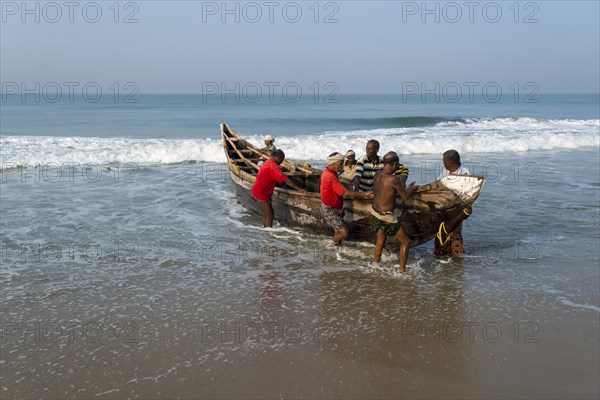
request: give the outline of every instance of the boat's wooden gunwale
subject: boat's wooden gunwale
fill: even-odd
[[[441,222],[463,212],[464,208],[472,205],[478,197],[484,182],[484,177],[469,177],[469,181],[479,185],[472,196],[466,199],[460,199],[458,195],[444,185],[442,181],[437,181],[421,186],[414,191],[412,198],[405,202],[398,200],[397,208],[402,226],[413,240],[410,246],[415,246],[431,240],[435,235]],[[259,213],[258,204],[252,199],[251,192],[259,167],[256,163],[248,160],[244,154],[256,154],[266,159],[268,155],[241,137],[226,124],[221,124],[221,130],[231,178],[235,185],[239,201],[246,207]],[[320,202],[320,194],[316,192],[303,193],[276,186],[272,198],[277,220],[287,224],[303,226],[319,233],[330,235],[332,231],[321,218],[319,210]],[[370,221],[371,199],[344,199],[345,220],[353,238],[373,240],[373,234]],[[321,171],[313,168],[307,168],[284,161],[281,165],[283,171],[291,177],[319,178]],[[247,163],[250,168],[240,168],[235,162]]]

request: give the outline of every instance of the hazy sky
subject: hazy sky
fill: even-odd
[[[437,82],[442,86],[450,84],[480,88],[491,81],[506,89],[515,83],[524,93],[535,88],[541,93],[599,93],[600,11],[598,1],[536,1],[378,2],[374,1],[298,2],[276,1],[239,2],[173,1],[94,2],[62,1],[38,2],[2,1],[0,74],[3,85],[12,82],[34,84],[76,82],[81,85],[92,81],[108,87],[115,81],[123,88],[125,82],[135,82],[141,93],[200,93],[213,83],[230,87],[258,84],[264,88],[294,82],[308,87],[316,81],[323,91],[327,82],[333,82],[340,93],[399,93],[411,83],[433,88]]]

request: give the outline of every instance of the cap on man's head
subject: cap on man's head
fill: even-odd
[[[266,141],[274,142],[274,138],[270,135],[266,135],[264,138],[265,142]]]
[[[344,160],[344,156],[338,152],[334,152],[327,157],[326,161],[328,165],[335,164],[333,163],[339,162]]]
[[[355,152],[352,150],[348,150],[345,155],[346,158],[353,156],[355,156]]]

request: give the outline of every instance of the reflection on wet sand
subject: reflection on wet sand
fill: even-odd
[[[421,373],[456,378],[468,375],[467,357],[468,353],[468,341],[457,340],[454,327],[462,325],[465,320],[465,310],[463,296],[462,267],[453,266],[444,270],[445,277],[436,284],[425,284],[419,279],[390,279],[371,274],[366,275],[361,272],[351,273],[331,273],[322,275],[320,289],[325,295],[320,310],[320,318],[337,337],[337,346],[332,352],[341,359],[362,360],[399,372],[406,371],[417,375]]]

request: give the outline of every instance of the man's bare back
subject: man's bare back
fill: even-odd
[[[374,261],[376,265],[380,264],[382,251],[388,235],[394,236],[400,242],[399,263],[399,268],[400,272],[404,272],[406,265],[411,238],[404,231],[401,226],[394,213],[396,196],[404,200],[408,199],[414,188],[412,184],[405,190],[402,184],[393,174],[398,166],[399,160],[397,154],[393,152],[389,152],[383,158],[384,168],[375,174],[373,183],[374,195],[372,210],[372,225],[377,235],[377,239],[374,254]]]
[[[405,200],[409,199],[409,193],[403,189],[399,181],[393,174],[387,173],[385,169],[377,172],[375,175],[373,184],[374,192],[373,207],[382,212],[389,211],[393,211],[395,208],[396,195]]]

